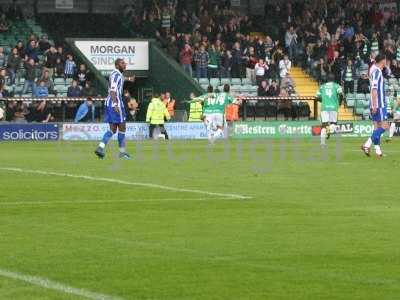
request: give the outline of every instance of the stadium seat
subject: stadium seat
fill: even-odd
[[[62,85],[55,85],[55,90],[59,93],[63,93],[68,91],[68,86]]]
[[[228,78],[221,78],[221,85],[227,84],[231,84],[231,80]]]
[[[363,115],[364,113],[364,108],[362,107],[356,107],[355,112],[357,115]]]
[[[366,98],[365,94],[359,93],[357,95],[356,93],[356,98],[357,102],[362,102],[366,100]]]
[[[250,94],[251,90],[251,85],[244,85],[240,86],[240,90],[239,88],[241,94],[245,95]]]
[[[54,80],[54,84],[57,85],[65,85],[66,81],[65,82],[64,78],[55,78]]]
[[[232,85],[231,88],[231,92],[234,94],[239,94],[240,92],[241,86],[239,85]]]
[[[14,93],[16,94],[20,94],[21,93],[23,89],[23,85],[16,85],[14,89]]]
[[[257,93],[258,91],[258,86],[254,85],[251,85],[253,86],[249,86],[251,87],[249,88],[252,93],[255,93],[253,92]]]
[[[210,84],[202,84],[200,85],[203,90],[207,90],[207,89],[209,85]]]
[[[234,85],[241,85],[242,83],[240,78],[232,78],[231,80],[231,84]]]
[[[252,81],[248,78],[243,78],[242,81],[242,85],[252,85]]]
[[[353,98],[347,98],[346,103],[347,101],[347,106],[351,108],[355,106],[355,99]]]
[[[368,109],[364,109],[363,114],[363,118],[365,119],[369,119],[370,115],[370,110]]]
[[[395,78],[389,78],[389,85],[397,85],[398,84],[398,80]]]
[[[199,81],[200,86],[201,85],[205,85],[205,84],[209,85],[209,81],[208,78],[200,78]]]
[[[210,81],[210,85],[212,85],[214,87],[218,87],[220,84],[220,79],[218,78],[211,78]]]

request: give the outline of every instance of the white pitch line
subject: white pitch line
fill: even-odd
[[[396,154],[400,153],[400,151],[392,150],[383,150],[384,153],[391,153]],[[351,149],[347,150],[349,152],[356,152],[363,153],[361,150]]]
[[[214,196],[225,197],[237,199],[251,199],[252,197],[236,194],[223,193],[211,192],[201,190],[181,188],[167,186],[156,184],[149,183],[133,182],[122,180],[117,179],[100,177],[96,177],[85,175],[72,174],[38,170],[33,170],[17,168],[12,168],[2,167],[0,170],[6,171],[23,173],[30,174],[37,174],[51,176],[55,176],[72,178],[89,180],[92,181],[100,181],[120,184],[123,185],[127,185],[145,187],[164,190],[179,192],[184,192],[189,193],[200,194]]]
[[[122,300],[122,298],[112,296],[98,293],[94,292],[84,289],[72,287],[59,282],[53,281],[43,277],[27,275],[3,269],[0,269],[0,276],[16,280],[21,281],[47,289],[55,290],[63,293],[82,297],[87,299],[96,300]]]
[[[4,202],[0,202],[0,206],[12,206],[39,205],[65,204],[104,204],[125,203],[146,202],[160,202],[167,201],[165,202],[182,201],[204,201],[223,200],[227,200],[232,198],[186,198],[188,199],[182,198],[163,198],[165,199],[159,198],[161,199],[144,199],[122,200],[87,200],[65,201],[26,201]]]

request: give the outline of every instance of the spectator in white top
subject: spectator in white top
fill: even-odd
[[[265,78],[266,71],[268,68],[267,64],[265,63],[263,59],[258,59],[260,60],[256,63],[254,68],[255,72],[257,85],[261,85],[260,84]]]
[[[288,56],[286,54],[283,59],[279,61],[279,71],[281,80],[285,79],[290,72],[291,68],[291,61],[290,61]]]

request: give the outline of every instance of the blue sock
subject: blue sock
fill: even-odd
[[[100,143],[100,147],[104,148],[105,146],[109,141],[112,137],[113,135],[112,131],[108,130],[104,135],[102,139],[102,142]]]
[[[380,127],[374,130],[372,135],[371,138],[373,142],[374,145],[380,145],[380,142],[381,136],[385,131],[385,129],[384,129]]]
[[[121,151],[121,152],[125,152],[125,132],[118,132],[118,141],[119,147]]]

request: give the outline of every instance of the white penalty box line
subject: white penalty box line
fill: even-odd
[[[23,282],[43,288],[53,290],[67,294],[93,300],[122,300],[122,298],[112,296],[100,293],[90,291],[86,289],[78,288],[74,287],[58,282],[42,277],[37,276],[27,275],[3,269],[0,269],[0,277],[4,277],[10,279]]]
[[[49,176],[54,176],[88,180],[89,181],[106,182],[124,185],[152,188],[155,189],[171,191],[183,193],[189,193],[196,194],[219,197],[235,199],[240,199],[244,200],[248,199],[252,199],[252,197],[238,194],[224,193],[212,192],[203,190],[182,188],[168,186],[150,183],[136,182],[129,181],[116,179],[113,178],[97,177],[87,175],[83,175],[66,173],[62,173],[50,171],[36,170],[18,168],[10,167],[0,167],[0,170],[4,171],[21,173],[28,174],[35,174]]]
[[[41,200],[37,201],[14,201],[0,202],[0,206],[40,206],[63,205],[63,204],[68,205],[104,204],[121,204],[153,202],[158,202],[156,203],[165,202],[201,202],[219,200],[230,200],[233,198],[225,197],[220,197],[216,198],[163,198],[155,199],[157,198],[141,199],[137,199],[115,200],[51,200],[45,201]]]

